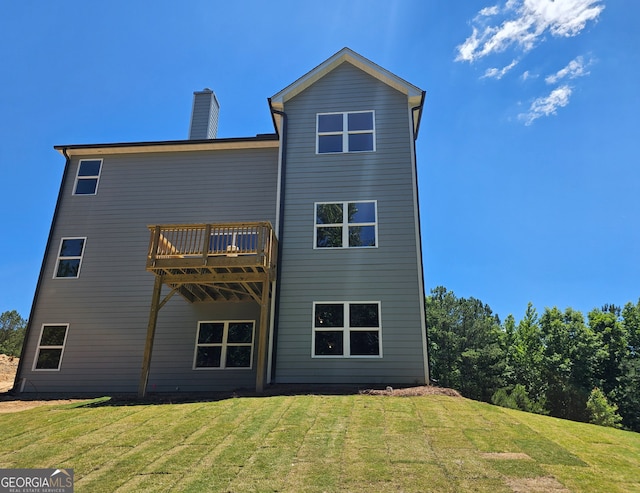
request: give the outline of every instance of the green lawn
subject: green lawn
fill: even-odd
[[[0,468],[74,468],[76,492],[146,491],[197,492],[449,492],[472,491],[497,493],[514,491],[593,492],[640,492],[640,434],[566,421],[509,410],[460,398],[443,396],[399,397],[361,395],[339,396],[304,395],[255,398],[234,398],[215,402],[151,405],[110,405],[90,407],[48,406],[0,416]]]

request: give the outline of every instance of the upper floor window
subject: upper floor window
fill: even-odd
[[[74,188],[74,195],[96,195],[101,169],[102,159],[93,159],[91,160],[80,160]]]
[[[253,356],[254,326],[254,321],[225,321],[215,322],[199,322],[194,359],[194,369],[207,368],[215,369],[234,368],[251,368]]]
[[[314,248],[339,248],[372,247],[377,246],[377,236],[376,201],[371,201],[357,202],[315,203],[315,233]]]
[[[79,277],[79,272],[83,254],[86,238],[63,238],[61,240],[59,252],[55,271],[54,278],[75,278]]]
[[[331,113],[317,114],[317,153],[335,153],[375,151],[375,116],[374,111],[361,111],[357,112]]]
[[[61,324],[57,325],[43,325],[34,365],[34,370],[51,370],[55,371],[60,369],[61,362],[67,334],[68,324]]]

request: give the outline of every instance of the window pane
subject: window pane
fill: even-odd
[[[317,331],[315,334],[315,355],[344,355],[343,346],[343,331]]]
[[[227,348],[226,367],[241,368],[247,368],[251,366],[251,346],[231,346]]]
[[[230,323],[229,326],[227,343],[252,343],[253,328],[253,324],[249,322],[250,323]]]
[[[342,304],[315,304],[315,328],[326,327],[344,327],[344,312]]]
[[[201,323],[198,338],[198,344],[222,343],[224,327],[224,323]]]
[[[63,277],[78,277],[79,267],[80,263],[80,259],[76,259],[66,260],[63,259],[59,261],[58,268],[56,273],[56,277],[62,278]]]
[[[58,369],[62,353],[62,349],[40,349],[36,365],[36,369]]]
[[[351,134],[348,136],[349,142],[349,152],[366,151],[373,151],[373,133],[365,133],[363,134]]]
[[[41,346],[62,346],[64,342],[67,326],[44,326],[40,343]]]
[[[354,203],[348,203],[348,219],[350,223],[375,223],[375,202],[356,202]]]
[[[84,243],[84,239],[64,239],[62,243],[60,254],[61,257],[77,257],[82,256],[82,252]]]
[[[349,321],[350,327],[379,327],[378,306],[377,304],[351,304],[349,307]]]
[[[375,226],[353,226],[349,228],[349,247],[370,247],[375,246]]]
[[[197,351],[196,360],[196,367],[221,367],[221,346],[210,346],[208,347],[198,347]]]
[[[342,152],[342,135],[322,135],[318,137],[318,152],[323,153]]]
[[[341,132],[343,129],[343,114],[327,114],[323,115],[318,115],[318,132]]]
[[[79,177],[84,176],[98,176],[100,172],[101,161],[97,160],[92,160],[88,161],[82,161],[79,168],[78,175]]]
[[[321,227],[317,229],[317,233],[316,246],[321,248],[330,247],[342,247],[342,227]]]
[[[316,224],[339,224],[343,223],[343,206],[339,203],[334,204],[318,204],[316,211]]]
[[[366,112],[362,113],[348,113],[348,130],[350,131],[373,130],[373,112]]]
[[[350,331],[350,355],[379,355],[379,335],[378,331]]]
[[[75,192],[77,194],[95,194],[96,189],[97,185],[97,178],[88,178],[90,179],[84,178],[86,179],[78,179]]]

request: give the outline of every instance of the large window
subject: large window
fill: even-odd
[[[377,236],[376,201],[371,201],[357,202],[315,203],[315,223],[314,248],[334,248],[377,247]]]
[[[313,357],[378,357],[382,356],[381,344],[380,302],[318,302],[313,305],[314,313],[312,351]]]
[[[80,160],[78,168],[74,190],[74,195],[94,195],[97,193],[97,189],[100,176],[102,161],[101,159],[93,159],[91,160]]]
[[[317,136],[316,153],[335,153],[375,151],[375,115],[373,111],[361,111],[357,112],[331,113],[317,114]]]
[[[68,324],[59,324],[57,325],[43,325],[34,365],[34,370],[43,370],[56,371],[60,369],[67,333]]]
[[[61,240],[55,272],[54,278],[75,278],[79,277],[79,274],[86,238],[63,238]]]
[[[253,357],[254,321],[210,321],[208,322],[199,322],[198,327],[194,360],[194,369],[200,369],[251,368]]]

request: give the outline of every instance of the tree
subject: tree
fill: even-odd
[[[587,401],[586,406],[589,413],[589,422],[595,424],[603,426],[618,428],[621,426],[620,423],[622,419],[616,412],[618,408],[615,404],[610,404],[605,395],[600,389],[596,387],[591,392]]]
[[[0,353],[16,357],[20,356],[26,328],[26,322],[16,310],[2,312],[4,313],[0,314]]]
[[[547,407],[551,415],[558,417],[580,421],[588,421],[586,403],[594,381],[594,369],[597,359],[598,340],[593,331],[585,325],[582,313],[567,307],[564,313],[555,307],[551,309],[547,308],[540,319],[540,326],[543,337],[544,355],[542,367],[542,375],[547,385],[546,395]]]
[[[449,292],[443,287],[437,287],[431,291],[431,295],[426,299],[426,317],[430,348],[431,375],[440,385],[457,389],[467,397],[488,402],[495,391],[503,386],[504,354],[501,343],[501,332],[499,318],[493,314],[489,306],[474,298],[457,298],[453,292]]]
[[[599,347],[596,354],[596,382],[603,390],[605,394],[610,394],[617,387],[623,363],[627,359],[629,352],[627,332],[620,319],[620,308],[610,305],[605,305],[602,310],[594,309],[588,315],[590,329],[597,335]]]

